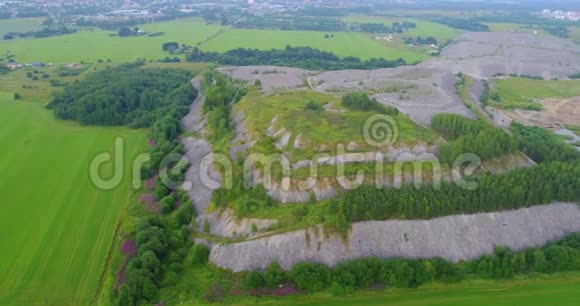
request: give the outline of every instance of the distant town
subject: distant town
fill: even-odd
[[[574,22],[580,21],[580,11],[566,11],[556,10],[544,9],[542,12],[542,16],[559,20],[575,21]]]

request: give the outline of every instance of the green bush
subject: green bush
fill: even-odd
[[[207,263],[210,252],[209,248],[205,245],[201,244],[195,244],[192,248],[192,264],[195,265],[202,265]]]
[[[324,265],[305,262],[294,265],[289,272],[289,276],[294,285],[299,289],[310,292],[319,291],[330,286],[331,276],[329,269]]]

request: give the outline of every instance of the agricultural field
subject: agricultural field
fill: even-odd
[[[541,109],[542,107],[535,99],[556,98],[567,98],[580,96],[580,80],[539,80],[523,78],[506,78],[495,80],[492,86],[492,91],[497,93],[500,97],[500,101],[493,101],[492,105],[508,109],[520,108],[523,109]]]
[[[343,32],[290,31],[268,30],[238,29],[229,29],[212,39],[202,44],[200,48],[207,51],[223,52],[237,48],[252,48],[264,50],[277,49],[282,49],[289,45],[296,47],[302,47],[307,46],[318,49],[332,52],[341,57],[350,56],[355,56],[364,59],[368,59],[374,57],[378,58],[382,57],[389,60],[393,60],[400,57],[411,63],[425,59],[426,55],[407,49],[403,46],[390,46],[374,40],[365,33]],[[325,35],[335,35],[326,39]]]
[[[91,159],[98,153],[112,151],[115,138],[122,137],[125,141],[125,174],[130,173],[132,157],[145,151],[146,131],[117,128],[85,127],[73,123],[56,120],[51,112],[43,108],[41,103],[13,99],[14,94],[10,92],[0,92],[0,121],[3,127],[0,131],[0,144],[4,149],[0,153],[2,207],[3,220],[0,226],[3,237],[0,241],[2,252],[0,256],[0,305],[27,305],[40,304],[63,305],[89,305],[97,290],[108,257],[108,253],[121,212],[133,193],[130,185],[131,175],[125,175],[120,186],[110,191],[101,191],[90,182],[88,169]],[[108,177],[112,169],[108,165],[101,169],[103,176]]]
[[[145,36],[133,37],[124,37],[110,36],[117,32],[86,28],[80,29],[78,33],[44,38],[36,38],[19,39],[8,41],[0,41],[0,55],[8,53],[15,55],[15,60],[20,63],[41,62],[59,64],[80,63],[78,62],[94,63],[100,59],[104,61],[109,59],[113,62],[122,62],[133,61],[139,58],[144,58],[148,60],[159,60],[169,55],[161,50],[161,46],[164,42],[173,41],[191,45],[195,45],[217,34],[223,28],[215,25],[207,25],[198,19],[181,19],[179,20],[143,25],[139,27],[145,32],[164,32],[164,35],[152,37]]]
[[[17,19],[0,19],[0,38],[1,40],[3,35],[9,32],[25,32],[39,30],[42,28],[42,23],[45,18],[19,18]]]
[[[445,25],[429,21],[401,18],[374,17],[370,16],[352,16],[341,19],[346,22],[357,23],[381,23],[386,25],[390,25],[394,22],[399,22],[410,21],[416,24],[416,28],[412,29],[407,32],[399,35],[406,36],[421,36],[423,37],[432,36],[438,39],[442,43],[459,35],[460,31],[456,30]]]
[[[88,74],[95,72],[107,67],[112,67],[120,63],[92,63],[82,65],[81,69],[71,69],[59,64],[50,67],[34,68],[28,67],[22,68],[5,75],[0,75],[0,92],[16,92],[21,95],[23,99],[48,102],[54,93],[62,89],[64,85],[81,79]],[[183,62],[177,63],[146,62],[143,68],[175,68],[188,70],[194,72],[201,71],[210,65],[203,63]],[[76,75],[59,76],[61,72],[68,73],[66,72],[79,73]],[[27,73],[31,73],[39,79],[36,80],[27,77]],[[48,75],[45,79],[44,75]]]

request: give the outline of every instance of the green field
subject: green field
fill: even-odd
[[[145,36],[133,37],[123,37],[109,36],[115,32],[86,28],[81,28],[78,33],[37,39],[31,38],[8,41],[0,41],[0,54],[13,53],[17,62],[28,63],[38,61],[61,64],[85,62],[95,62],[99,59],[105,60],[110,59],[114,62],[132,61],[138,58],[145,58],[149,60],[157,60],[169,55],[161,50],[162,43],[172,41],[193,45],[199,44],[202,50],[222,52],[237,48],[254,48],[266,50],[274,48],[283,48],[287,45],[296,46],[307,46],[335,53],[340,56],[355,56],[365,59],[373,57],[382,57],[389,59],[403,58],[409,62],[424,60],[426,55],[397,44],[387,45],[374,40],[371,36],[361,33],[336,32],[292,31],[228,29],[215,25],[207,25],[198,19],[181,19],[173,21],[142,25],[141,30],[148,32],[165,32],[163,36],[149,37]],[[332,38],[325,39],[324,34],[334,34]]]
[[[0,253],[0,305],[88,305],[96,293],[120,213],[132,193],[130,187],[130,175],[126,175],[121,185],[112,191],[100,191],[90,182],[88,169],[94,154],[112,150],[115,137],[120,136],[125,139],[126,174],[130,168],[130,157],[144,150],[146,135],[145,131],[115,128],[81,127],[74,123],[55,120],[52,113],[35,102],[12,101],[13,93],[1,93],[0,98],[0,144],[3,149],[0,153],[2,212]]]
[[[230,29],[201,45],[201,49],[209,51],[213,51],[222,52],[237,48],[252,48],[264,50],[277,49],[282,49],[289,45],[295,47],[302,47],[307,46],[326,51],[330,51],[341,57],[348,56],[355,56],[363,59],[367,59],[372,57],[383,58],[392,60],[401,57],[408,62],[413,62],[425,59],[426,55],[405,48],[400,46],[389,46],[375,40],[365,33],[343,32],[288,31],[272,30],[237,29]],[[328,38],[324,37],[326,34],[335,36]]]
[[[575,42],[578,44],[580,44],[580,26],[570,27],[570,38]]]
[[[523,78],[507,78],[494,81],[492,90],[497,92],[501,98],[501,102],[493,102],[493,105],[509,109],[518,108],[524,109],[541,108],[541,105],[535,102],[534,99],[555,98],[568,98],[580,95],[580,80],[539,80]]]
[[[367,291],[344,296],[332,296],[328,294],[320,294],[305,296],[284,297],[275,299],[267,298],[236,304],[237,305],[302,305],[306,306],[338,305],[388,305],[397,306],[428,305],[465,306],[492,305],[496,306],[531,305],[543,306],[548,305],[571,306],[580,304],[580,276],[576,274],[558,276],[551,276],[545,279],[536,279],[512,281],[474,281],[448,285],[436,284],[419,289],[375,291]]]
[[[40,30],[42,27],[42,23],[45,18],[20,18],[16,19],[0,19],[0,39],[5,34],[9,32],[26,32]]]
[[[346,22],[359,23],[381,23],[386,25],[390,25],[394,22],[410,21],[416,24],[416,28],[412,29],[407,32],[399,35],[404,36],[421,36],[423,37],[432,36],[438,39],[441,44],[447,40],[455,38],[460,32],[460,31],[438,23],[427,21],[402,18],[372,17],[374,16],[352,16],[341,19]]]
[[[157,60],[169,55],[160,48],[164,42],[173,41],[194,45],[207,39],[220,31],[221,26],[207,25],[197,19],[182,19],[178,20],[139,26],[145,32],[165,32],[163,36],[149,37],[145,36],[133,37],[124,37],[108,36],[116,32],[93,29],[82,29],[78,33],[44,38],[36,38],[18,39],[10,41],[0,41],[0,54],[2,55],[8,52],[14,54],[16,62],[27,63],[41,61],[47,63],[63,64],[85,62],[95,62],[99,59],[105,60],[110,59],[114,62],[134,61],[138,58],[145,58],[149,60]]]

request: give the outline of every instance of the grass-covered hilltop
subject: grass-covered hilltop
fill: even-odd
[[[100,0],[86,3],[0,2],[0,189],[2,213],[0,217],[0,305],[326,305],[330,304],[449,305],[482,304],[517,305],[577,305],[580,285],[580,29],[575,1],[535,1],[521,4],[417,0],[409,3],[357,0],[338,5],[331,1],[201,1],[120,3]]]

